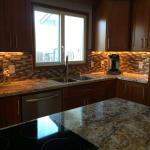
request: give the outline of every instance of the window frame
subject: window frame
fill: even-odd
[[[63,8],[59,8],[51,6],[52,7],[45,5],[41,5],[33,4],[33,9],[32,7],[33,13],[33,28],[34,34],[33,32],[34,38],[34,66],[37,67],[42,67],[59,66],[63,66],[65,63],[65,52],[64,48],[65,42],[65,31],[64,33],[65,27],[65,15],[77,17],[81,17],[84,18],[84,44],[83,42],[84,47],[83,54],[83,59],[85,60],[79,61],[69,61],[69,64],[72,65],[81,65],[86,63],[87,56],[87,52],[88,37],[87,39],[88,33],[88,13],[85,13],[76,11]],[[60,49],[60,58],[61,56],[60,62],[49,62],[37,63],[36,60],[36,41],[35,30],[34,13],[35,10],[40,11],[42,11],[50,13],[59,14],[60,20],[60,25],[59,29],[60,33],[59,37],[60,39],[59,45]]]

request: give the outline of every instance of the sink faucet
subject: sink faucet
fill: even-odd
[[[66,56],[65,67],[65,79],[67,83],[68,81],[68,77],[69,73],[68,70],[69,72],[68,63],[68,56]]]

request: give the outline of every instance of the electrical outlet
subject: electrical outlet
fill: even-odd
[[[15,72],[15,65],[9,65],[8,68],[10,74],[16,73]]]
[[[101,66],[105,65],[104,64],[104,61],[101,61]]]
[[[148,58],[144,59],[145,64],[146,63],[149,63],[150,59]]]
[[[139,69],[143,69],[144,63],[143,62],[139,62]]]
[[[95,67],[94,66],[94,61],[91,61],[91,68]]]

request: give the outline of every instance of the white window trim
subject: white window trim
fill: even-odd
[[[35,62],[35,66],[37,67],[48,66],[55,66],[64,65],[65,63],[65,53],[64,48],[65,50],[64,42],[65,44],[64,38],[65,40],[64,36],[65,36],[64,32],[65,20],[64,22],[65,15],[73,16],[76,17],[80,17],[84,18],[84,44],[83,59],[85,60],[81,61],[70,61],[67,63],[74,65],[80,64],[84,64],[86,63],[86,59],[87,43],[87,15],[83,15],[83,14],[76,13],[69,11],[65,11],[57,10],[50,8],[43,7],[39,6],[33,6],[33,12],[34,10],[41,11],[42,11],[50,13],[59,14],[60,16],[60,43],[59,45],[61,52],[60,51],[61,62],[36,62],[36,47],[35,50],[35,56],[34,54],[35,60],[34,58]],[[36,44],[36,38],[34,38],[35,41]],[[34,37],[35,37],[35,31],[34,33]]]

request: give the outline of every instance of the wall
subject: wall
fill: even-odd
[[[101,71],[102,70],[107,70],[109,65],[108,64],[108,55],[115,53],[113,54],[119,54],[120,58],[120,70],[123,72],[135,73],[142,74],[148,74],[149,72],[149,68],[150,54],[148,51],[147,53],[141,52],[93,52],[92,55],[92,59],[93,59],[95,63],[95,67],[97,68],[99,68],[97,67],[101,65]],[[141,69],[139,69],[139,62],[143,62],[143,68]],[[100,64],[104,64],[102,65]]]
[[[51,78],[63,76],[65,71],[63,67],[59,67],[55,68],[51,67],[38,69],[37,70],[33,70],[32,63],[32,55],[29,53],[25,53],[20,55],[16,54],[14,54],[0,53],[0,68],[2,67],[5,69],[7,69],[9,65],[13,64],[14,65],[15,65],[16,70],[15,74],[11,75],[10,79],[13,81],[20,80],[28,79],[45,78]],[[146,58],[150,58],[150,53],[133,53],[129,52],[127,53],[119,53],[120,57],[120,70],[123,72],[137,73],[144,74],[148,74],[149,70],[149,59]],[[98,53],[88,51],[88,55],[87,62],[86,64],[80,65],[69,66],[69,75],[72,76],[77,75],[79,72],[84,73],[88,73],[100,71],[106,71],[108,68],[108,55],[111,54],[106,52]],[[138,64],[141,60],[144,64],[143,70],[138,68]],[[94,63],[94,67],[92,69],[91,66],[91,61],[95,62]]]

